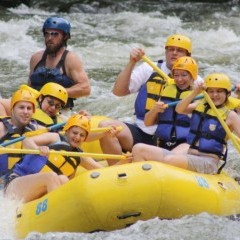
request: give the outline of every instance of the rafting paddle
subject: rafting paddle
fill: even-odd
[[[64,123],[59,123],[46,128],[40,129],[34,131],[28,132],[23,135],[19,137],[5,142],[1,144],[0,145],[0,146],[5,147],[7,146],[23,140],[27,137],[35,136],[41,134],[51,131],[58,129],[65,125],[65,121]]]
[[[150,65],[168,84],[174,83],[174,79],[171,78],[164,72],[153,62],[145,55],[142,57],[143,61],[144,61]]]
[[[23,140],[27,137],[30,137],[42,134],[48,132],[58,129],[62,127],[67,123],[65,122],[61,123],[59,123],[43,129],[39,129],[34,131],[28,132],[23,135],[19,137],[5,142],[1,144],[0,145],[0,146],[5,147],[15,143]],[[101,128],[93,128],[92,127],[91,132],[96,133],[105,132],[110,130],[112,128],[110,127],[103,127]],[[122,130],[122,126],[117,126],[117,130],[120,131]]]
[[[175,106],[182,100],[176,100],[178,101],[173,101],[173,102],[166,104],[169,106],[167,107]],[[203,97],[205,96],[201,94],[201,95],[196,96],[193,100],[193,101],[201,99],[205,98]],[[235,86],[234,88],[233,86],[231,91],[234,91],[235,90]],[[230,96],[230,98],[234,99],[235,98]],[[237,101],[240,101],[238,98]]]
[[[123,155],[109,154],[103,154],[93,153],[81,152],[59,151],[51,150],[50,149],[49,154],[58,154],[66,156],[89,157],[91,157],[95,159],[108,159],[125,160],[126,158],[127,157]],[[41,153],[40,150],[28,149],[7,148],[6,148],[0,148],[0,154],[10,153],[25,154],[39,154]]]

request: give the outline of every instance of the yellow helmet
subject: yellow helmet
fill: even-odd
[[[70,128],[74,126],[78,126],[78,127],[82,128],[87,131],[88,134],[90,131],[90,119],[87,117],[83,115],[77,114],[76,115],[72,115],[68,120],[63,129],[63,131],[67,131]]]
[[[67,102],[68,98],[68,94],[65,88],[62,86],[58,84],[53,82],[48,82],[50,83],[46,83],[40,90],[40,94],[44,95],[44,96],[48,95],[58,99],[62,101],[64,104],[64,106]]]
[[[194,80],[198,79],[197,78],[198,72],[198,66],[195,60],[191,57],[187,56],[184,56],[179,58],[174,62],[172,70],[173,73],[175,69],[185,70],[189,72]]]
[[[10,105],[11,110],[13,109],[14,105],[18,102],[22,101],[27,102],[29,102],[33,104],[34,111],[35,113],[36,104],[36,100],[35,95],[31,92],[27,90],[22,90],[21,89],[17,90],[12,96],[11,101],[11,107]]]
[[[20,85],[19,89],[22,90],[27,90],[34,94],[36,99],[39,97],[40,93],[40,92],[33,88],[25,84],[21,84],[23,85]]]
[[[220,73],[213,73],[208,75],[207,75],[205,79],[204,78],[207,89],[208,88],[214,87],[212,88],[221,88],[226,89],[229,93],[231,90],[231,82],[229,78],[226,74]]]
[[[174,34],[174,35],[169,36],[167,39],[165,46],[165,48],[171,46],[182,48],[187,50],[189,53],[190,55],[192,52],[192,44],[191,40],[187,37],[183,35],[178,34]]]

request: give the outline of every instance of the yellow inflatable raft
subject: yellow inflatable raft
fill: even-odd
[[[161,219],[168,219],[177,218],[187,215],[197,214],[203,212],[221,216],[237,216],[240,212],[240,184],[232,178],[223,173],[216,175],[211,175],[201,174],[185,170],[158,162],[149,161],[108,167],[89,171],[81,172],[74,178],[54,191],[44,196],[37,200],[24,204],[16,210],[16,230],[18,238],[24,238],[29,232],[36,231],[43,233],[56,231],[79,232],[107,231],[124,228],[134,223],[139,220],[145,220],[157,217]]]
[[[82,148],[84,152],[98,153],[102,153],[101,147],[99,141],[100,140],[94,140],[96,141],[87,142],[83,143]],[[100,121],[110,119],[105,116],[94,115],[93,117],[92,115],[91,122],[91,129],[98,128],[98,125]]]

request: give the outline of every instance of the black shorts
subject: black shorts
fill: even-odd
[[[128,123],[125,122],[125,123],[128,127],[131,132],[133,139],[133,146],[138,143],[142,143],[151,145],[155,145],[156,147],[156,137],[155,137],[152,135],[148,134],[141,130],[138,126],[134,124]]]

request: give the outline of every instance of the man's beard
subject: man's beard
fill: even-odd
[[[61,48],[65,46],[64,40],[63,42],[62,40],[59,44],[55,45],[48,45],[46,42],[46,50],[45,50],[47,54],[52,55],[56,55],[56,54]]]

